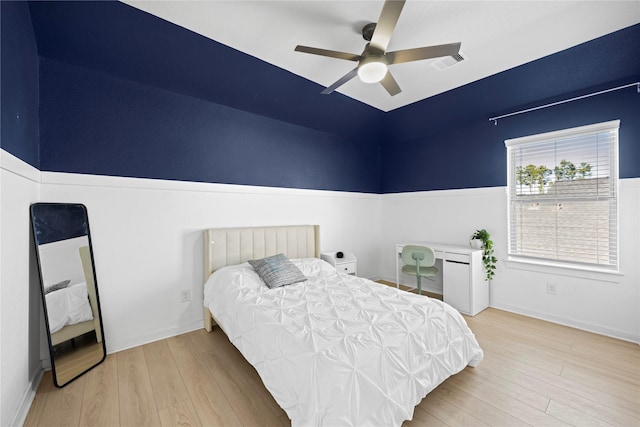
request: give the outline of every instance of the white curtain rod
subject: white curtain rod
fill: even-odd
[[[533,111],[553,106],[598,95],[622,89],[634,86],[637,86],[637,92],[640,93],[640,82],[636,82],[629,84],[592,93],[568,99],[547,104],[502,115],[490,118],[489,117],[489,121],[493,121],[495,126],[498,120],[504,118]]]

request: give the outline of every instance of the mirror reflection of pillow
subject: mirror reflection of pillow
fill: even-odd
[[[45,288],[45,295],[50,294],[48,293],[53,292],[62,289],[67,288],[70,282],[70,280],[64,280],[60,282],[53,285],[47,286]]]

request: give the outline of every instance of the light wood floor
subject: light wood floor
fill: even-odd
[[[487,309],[476,316],[466,318],[485,352],[485,358],[477,368],[467,368],[444,382],[417,406],[412,420],[405,426],[636,426],[640,425],[640,346],[633,344],[493,309]],[[60,390],[53,387],[50,372],[45,374],[27,418],[25,426],[144,426],[264,426],[290,426],[289,419],[265,389],[254,369],[243,358],[218,327],[211,333],[200,330],[110,355],[103,364]]]

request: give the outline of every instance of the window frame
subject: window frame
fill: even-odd
[[[570,128],[505,140],[504,142],[507,149],[507,239],[507,261],[535,267],[544,267],[568,269],[575,271],[593,272],[620,275],[620,255],[619,251],[620,243],[619,205],[620,201],[619,154],[619,133],[620,119],[589,125]],[[615,135],[609,155],[610,163],[610,177],[613,181],[612,183],[615,200],[615,217],[609,217],[609,228],[611,233],[612,226],[611,222],[615,220],[615,242],[610,253],[615,256],[615,264],[607,265],[531,256],[514,253],[512,246],[517,236],[512,236],[515,218],[512,217],[512,196],[516,190],[512,187],[516,184],[516,170],[517,164],[513,164],[512,153],[512,148],[529,144],[548,142],[559,139],[582,136],[609,131],[615,131]]]

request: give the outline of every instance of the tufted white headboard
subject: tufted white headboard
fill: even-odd
[[[204,233],[204,281],[216,270],[224,266],[240,264],[249,260],[262,258],[280,253],[284,254],[289,258],[297,258],[320,257],[319,225],[295,225],[291,226],[281,226],[207,229]]]
[[[205,282],[214,271],[225,266],[240,264],[252,259],[258,259],[282,253],[289,258],[320,258],[319,225],[294,225],[292,226],[250,227],[240,228],[224,228],[208,229],[204,231],[204,278]],[[208,308],[204,307],[204,326],[207,331],[211,331],[215,321]]]

